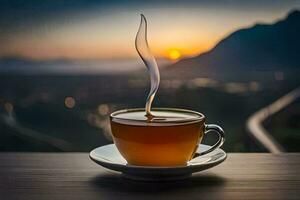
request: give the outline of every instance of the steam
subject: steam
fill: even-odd
[[[160,78],[159,70],[154,56],[152,54],[147,41],[147,22],[145,17],[142,13],[141,16],[141,20],[139,28],[136,36],[135,43],[136,50],[146,66],[150,75],[151,84],[151,88],[147,98],[145,108],[146,112],[146,116],[150,117],[154,117],[151,113],[151,106],[159,86]]]

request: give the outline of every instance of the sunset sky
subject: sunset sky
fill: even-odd
[[[148,19],[148,42],[157,57],[165,57],[175,59],[185,56],[194,56],[210,49],[221,39],[238,28],[250,26],[258,22],[270,23],[285,16],[290,10],[300,8],[300,0],[296,1],[259,0],[247,1],[222,0],[216,1],[163,1],[151,1],[151,3],[136,1],[112,1],[108,2],[102,1],[95,1],[71,0],[67,1],[59,0],[55,1],[47,0],[40,1],[36,0],[0,0],[0,57],[19,56],[37,59],[55,59],[59,58],[80,59],[103,59],[137,57],[134,45],[134,41],[140,19],[139,13],[143,13]]]

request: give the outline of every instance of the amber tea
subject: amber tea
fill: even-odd
[[[131,110],[118,111],[112,114],[111,123],[112,132],[115,144],[124,158],[126,159],[129,164],[137,165],[158,166],[169,166],[184,165],[192,158],[195,151],[202,139],[204,132],[204,116],[193,111],[175,110],[153,110],[154,115],[160,117],[155,117],[150,120],[145,115],[145,110],[133,109]]]

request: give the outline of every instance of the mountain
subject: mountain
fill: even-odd
[[[286,18],[273,24],[257,24],[249,28],[241,29],[234,32],[222,40],[211,50],[198,56],[181,60],[163,70],[162,74],[175,75],[186,75],[199,76],[203,75],[212,76],[219,74],[237,72],[262,71],[274,71],[281,70],[300,69],[300,11],[295,10],[295,11],[290,12]]]

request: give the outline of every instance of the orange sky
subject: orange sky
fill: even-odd
[[[106,59],[115,58],[138,57],[134,47],[134,41],[140,18],[139,13],[143,13],[147,17],[148,23],[148,42],[156,57],[169,57],[171,52],[175,50],[181,56],[194,56],[210,49],[220,40],[233,31],[242,27],[250,26],[258,22],[264,22],[269,23],[284,17],[291,8],[287,6],[273,10],[256,10],[255,14],[252,10],[241,10],[205,8],[200,7],[180,8],[164,8],[132,10],[113,9],[109,12],[99,13],[96,9],[88,12],[72,14],[64,17],[57,21],[50,21],[46,23],[36,25],[27,29],[23,29],[12,32],[0,50],[0,56],[8,56],[17,55],[37,59],[54,59],[59,58],[82,59]]]

